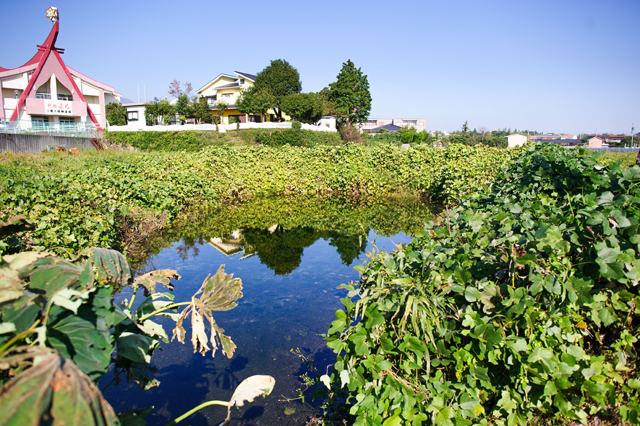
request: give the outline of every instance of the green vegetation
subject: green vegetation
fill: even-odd
[[[171,221],[181,212],[193,207],[208,207],[226,200],[281,195],[342,194],[350,196],[386,197],[395,194],[413,194],[455,202],[463,194],[490,184],[494,175],[515,152],[477,147],[452,146],[445,149],[436,149],[424,146],[404,150],[391,146],[368,147],[359,145],[319,146],[309,148],[250,146],[226,146],[208,146],[197,153],[178,152],[162,153],[90,153],[73,156],[50,154],[15,156],[5,155],[0,163],[0,221],[22,213],[36,226],[34,230],[24,233],[18,241],[7,239],[0,240],[0,249],[4,252],[25,249],[67,249],[73,253],[88,247],[118,247],[118,233],[126,225],[135,232],[144,235],[165,225],[162,220]],[[152,229],[137,229],[135,225],[142,218]]]
[[[336,78],[336,82],[330,84],[327,99],[337,113],[336,117],[340,126],[347,124],[352,125],[364,122],[367,118],[370,112],[372,99],[370,94],[367,76],[363,74],[360,68],[356,68],[352,61],[348,59],[343,65],[339,73]]]
[[[113,126],[123,126],[127,124],[127,113],[126,108],[119,103],[114,102],[107,104],[105,108],[106,112],[106,118],[109,124]]]
[[[338,355],[331,377],[322,377],[334,392],[344,389],[350,393],[346,403],[356,425],[428,424],[433,425],[500,425],[553,424],[604,420],[610,424],[639,424],[638,332],[640,325],[640,167],[623,170],[615,163],[602,167],[584,149],[570,150],[547,144],[528,145],[487,191],[467,197],[436,226],[430,226],[410,244],[392,253],[371,252],[369,264],[360,267],[361,282],[343,286],[350,291],[327,334],[328,345]]]
[[[244,250],[246,254],[257,252],[262,261],[273,270],[291,272],[299,265],[303,249],[321,238],[331,240],[330,245],[335,247],[344,264],[349,265],[363,252],[370,229],[379,235],[392,236],[400,232],[413,236],[422,231],[424,222],[438,213],[440,207],[426,204],[414,196],[356,199],[332,196],[328,197],[277,197],[252,199],[239,203],[227,203],[216,209],[192,211],[180,218],[155,238],[142,242],[139,247],[135,246],[136,241],[127,242],[128,256],[140,264],[145,264],[147,258],[180,241],[180,251],[186,259],[191,251],[211,237],[226,237],[238,229],[243,229],[242,238],[246,244]],[[278,261],[271,262],[270,255]],[[291,213],[295,205],[295,214]]]
[[[312,93],[299,93],[286,96],[282,102],[282,107],[283,111],[294,119],[307,124],[313,124],[317,122],[322,118],[323,112],[323,104],[316,94]]]
[[[261,93],[268,92],[273,103],[270,108],[274,110],[277,121],[282,121],[283,103],[284,98],[291,95],[300,93],[302,88],[298,71],[285,60],[279,59],[271,61],[269,66],[264,69],[257,75],[253,86],[255,93]]]
[[[45,252],[25,252],[0,258],[0,380],[3,385],[0,395],[0,422],[4,424],[77,424],[90,425],[147,424],[142,418],[153,407],[116,414],[95,385],[110,367],[145,390],[159,385],[159,381],[152,377],[151,358],[162,342],[169,343],[169,335],[161,324],[153,320],[160,317],[169,318],[176,324],[172,334],[182,344],[185,340],[184,321],[190,318],[193,349],[203,355],[220,347],[223,354],[231,359],[236,347],[234,343],[215,322],[211,312],[232,310],[242,296],[242,281],[225,273],[223,264],[214,276],[209,276],[189,302],[175,302],[172,293],[156,291],[157,284],[173,289],[170,279],[180,279],[175,270],[152,271],[134,279],[126,259],[119,252],[103,249],[88,249],[69,261]],[[174,425],[203,407],[214,404],[228,406],[226,425],[230,421],[231,407],[270,393],[275,383],[271,376],[252,376],[239,385],[230,401],[207,401],[168,424]],[[14,233],[26,229],[23,218],[15,217],[10,223],[0,224],[0,233]],[[114,292],[126,286],[133,286],[132,298],[115,304],[113,297]],[[136,295],[143,290],[146,297],[135,305]],[[210,335],[206,333],[204,318],[210,324]]]
[[[151,132],[147,131],[123,132],[105,132],[103,136],[108,142],[121,146],[130,146],[143,151],[183,151],[196,152],[208,146],[219,146],[223,144],[229,144],[279,146],[285,145],[311,147],[322,145],[339,145],[343,142],[335,132],[318,132],[310,130],[302,130],[292,125],[292,129],[248,129],[235,132],[221,133],[210,131],[167,131]]]

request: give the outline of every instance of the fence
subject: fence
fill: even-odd
[[[0,133],[31,135],[42,135],[67,137],[96,138],[100,137],[99,131],[95,125],[86,123],[52,123],[27,120],[15,120],[14,122],[6,121],[0,121]]]
[[[186,124],[184,125],[168,125],[146,126],[109,126],[107,130],[112,132],[123,131],[185,131],[189,130],[208,131],[215,131],[217,126],[213,124]],[[286,129],[291,128],[293,122],[284,122],[278,123],[270,122],[256,123],[251,122],[245,123],[224,124],[220,125],[220,132],[224,132],[236,130],[238,124],[240,130],[260,128],[269,129]],[[336,132],[335,127],[328,127],[324,124],[318,125],[301,124],[301,129],[308,130],[330,132]]]
[[[78,137],[55,136],[46,134],[39,135],[29,134],[22,134],[0,133],[0,152],[9,151],[23,153],[37,153],[47,150],[47,146],[65,146],[69,149],[74,148],[81,150],[97,150],[90,138]]]
[[[637,151],[640,147],[623,148],[609,147],[604,147],[602,148],[589,148],[590,150],[597,151],[604,151],[623,152],[633,152]]]

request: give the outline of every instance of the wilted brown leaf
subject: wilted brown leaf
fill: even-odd
[[[72,426],[119,425],[118,419],[112,408],[89,378],[84,374],[69,360],[60,356],[56,351],[45,348],[34,348],[29,347],[18,349],[4,359],[3,363],[13,364],[33,360],[34,365],[6,383],[0,390],[0,426],[19,425],[39,425],[50,424]]]
[[[180,277],[176,270],[168,269],[158,270],[149,272],[134,279],[134,286],[143,286],[145,290],[145,296],[149,296],[151,294],[156,293],[156,284],[159,283],[164,285],[172,291],[174,288],[170,281],[171,277],[179,281]]]
[[[219,341],[223,352],[228,358],[232,357],[236,347],[230,337],[224,335],[224,330],[217,325],[212,315],[212,311],[227,311],[237,306],[236,301],[242,297],[242,281],[238,278],[233,279],[233,275],[224,273],[224,265],[222,265],[213,277],[207,277],[199,290],[192,298],[192,302],[181,313],[177,321],[176,327],[173,331],[173,338],[177,338],[179,342],[184,343],[185,331],[183,324],[190,312],[192,316],[192,343],[194,347],[194,352],[198,351],[204,355],[209,350],[203,316],[209,322],[211,329],[210,341],[212,348],[212,356],[215,356]],[[197,298],[200,293],[201,297]]]
[[[229,402],[228,409],[228,416],[224,423],[228,423],[230,419],[230,413],[231,407],[235,405],[239,407],[244,405],[245,402],[252,402],[257,397],[270,395],[275,385],[275,380],[273,377],[266,375],[255,375],[243,380],[234,392]]]

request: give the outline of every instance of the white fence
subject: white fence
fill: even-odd
[[[4,120],[0,122],[0,133],[17,134],[47,135],[52,136],[80,137],[87,138],[95,138],[99,137],[99,131],[93,123],[82,123],[34,122],[30,120],[22,120],[8,121]]]
[[[215,131],[217,126],[212,124],[185,124],[183,125],[176,125],[138,126],[108,126],[108,131],[186,131],[190,130],[207,131]],[[219,126],[222,133],[235,130],[239,128],[240,130],[261,128],[268,129],[287,129],[292,127],[292,122],[272,123],[274,122],[255,123],[245,123],[223,124]],[[336,132],[335,126],[331,127],[329,123],[321,123],[317,125],[301,124],[301,129],[308,130],[326,132]]]

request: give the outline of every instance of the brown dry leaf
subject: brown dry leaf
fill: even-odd
[[[210,341],[212,348],[212,356],[215,356],[219,341],[223,352],[228,358],[232,357],[236,347],[230,337],[224,335],[224,330],[217,325],[212,315],[212,311],[227,311],[237,306],[236,301],[242,297],[242,281],[238,278],[233,279],[233,275],[224,273],[224,264],[219,269],[215,275],[207,277],[198,291],[192,298],[192,302],[179,315],[176,326],[173,331],[173,338],[177,338],[179,342],[184,343],[186,332],[183,325],[184,321],[191,312],[192,318],[192,343],[194,347],[194,352],[198,351],[204,355],[209,349],[204,323],[204,317],[209,322],[211,329]]]
[[[275,385],[275,380],[273,377],[266,375],[255,375],[243,380],[234,392],[229,402],[228,409],[228,415],[225,424],[230,420],[230,411],[232,406],[235,405],[239,407],[244,405],[245,402],[252,402],[257,397],[270,395]]]
[[[22,372],[5,384],[0,391],[0,426],[11,425],[34,425],[49,424],[73,426],[91,426],[96,425],[115,426],[120,424],[114,411],[95,386],[89,377],[84,374],[69,360],[60,356],[56,351],[45,348],[28,348],[19,348],[8,357],[11,364],[34,360],[34,366]]]
[[[134,279],[134,286],[143,286],[145,290],[145,296],[147,297],[151,294],[156,293],[156,284],[159,283],[165,285],[169,290],[173,291],[174,289],[173,285],[170,281],[171,277],[177,280],[181,278],[177,271],[172,269],[166,269],[162,270],[158,270],[149,272]]]
[[[207,344],[208,342],[208,338],[205,329],[204,320],[201,314],[197,309],[193,309],[191,318],[192,330],[192,339],[191,339],[194,349],[194,353],[197,349],[203,356],[208,352],[209,348]],[[212,336],[211,340],[214,347],[214,354],[216,345],[215,343],[214,336]],[[196,303],[195,298],[192,298],[192,303]]]

